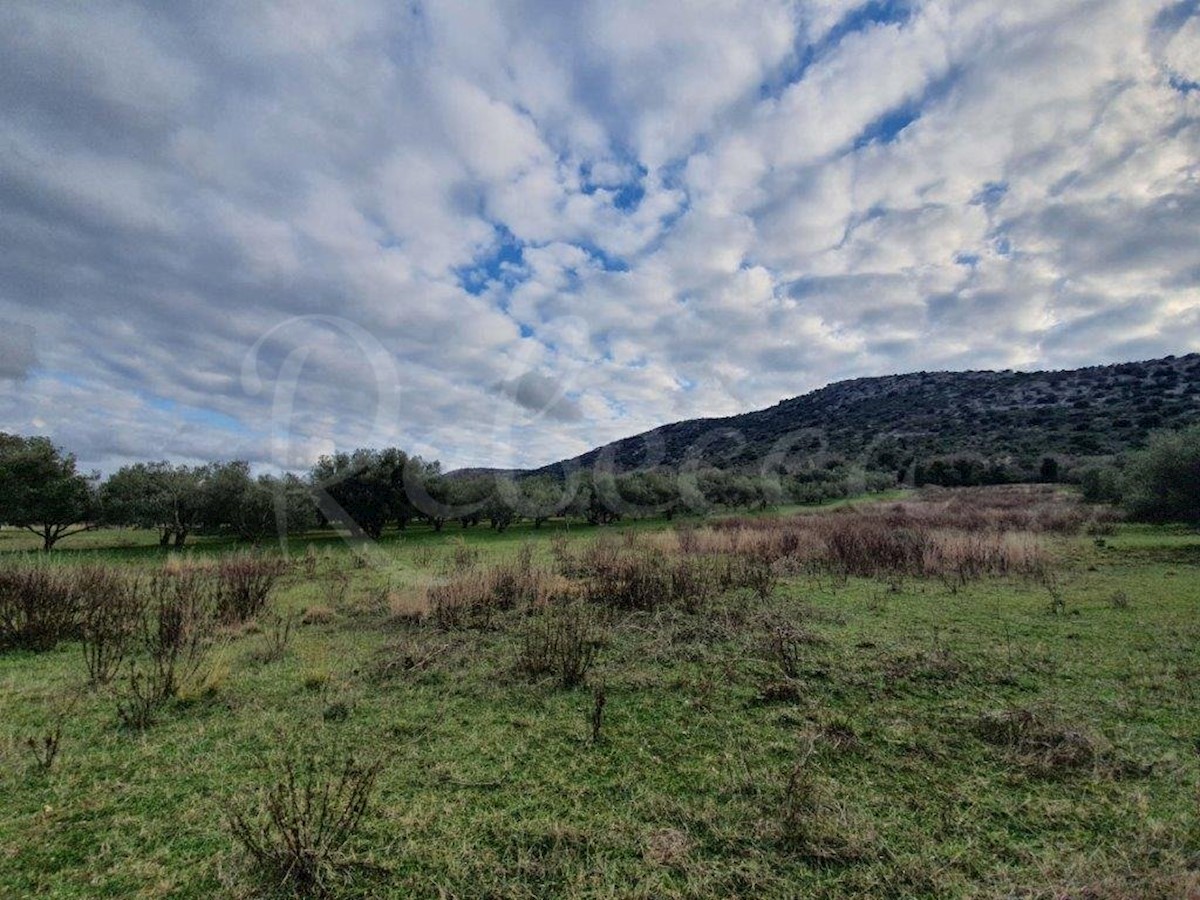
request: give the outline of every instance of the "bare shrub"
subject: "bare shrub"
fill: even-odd
[[[316,625],[327,624],[335,620],[337,615],[334,609],[324,605],[313,605],[305,608],[301,618],[302,625]]]
[[[821,638],[788,622],[775,620],[768,625],[766,639],[766,650],[768,658],[775,663],[784,677],[790,679],[798,678],[802,674],[806,648],[818,645],[823,642]]]
[[[814,862],[833,863],[850,863],[862,858],[873,835],[860,823],[852,821],[847,809],[837,801],[830,783],[817,772],[814,761],[816,746],[816,736],[805,735],[797,756],[785,777],[779,802],[778,817],[780,838],[785,846]]]
[[[594,617],[587,607],[577,602],[552,606],[530,617],[526,622],[522,634],[517,666],[520,671],[533,678],[553,676],[560,686],[567,689],[582,685],[601,645],[601,637]]]
[[[928,536],[927,532],[913,528],[897,527],[881,518],[841,515],[832,515],[820,519],[820,528],[828,546],[831,563],[847,574],[868,577],[883,573],[900,575],[917,574],[921,572]]]
[[[453,547],[447,564],[449,573],[463,573],[475,567],[479,560],[479,551],[467,545],[462,537],[454,538]]]
[[[303,895],[324,895],[332,886],[347,859],[345,849],[362,824],[383,762],[360,763],[353,755],[336,760],[311,752],[290,752],[271,762],[263,763],[269,783],[250,801],[235,800],[226,824],[265,880],[284,885]]]
[[[352,576],[346,572],[337,571],[332,573],[324,586],[324,606],[333,610],[340,610],[345,608],[352,582]]]
[[[533,565],[530,556],[487,568],[472,568],[460,573],[444,583],[430,586],[426,592],[426,603],[431,619],[442,628],[490,628],[496,612],[519,607],[541,607],[565,588],[560,579]]]
[[[91,686],[109,684],[116,675],[135,641],[145,608],[143,585],[139,579],[128,577],[110,568],[92,567],[80,573],[81,640],[83,654]]]
[[[603,718],[607,700],[606,687],[602,684],[593,689],[593,705],[590,717],[590,737],[592,745],[598,745],[602,739]]]
[[[394,644],[390,644],[380,649],[376,654],[377,659],[370,670],[370,676],[374,682],[383,683],[408,674],[427,671],[446,655],[452,645],[446,641],[437,641],[426,639],[407,638]]]
[[[576,573],[576,561],[575,556],[571,549],[571,542],[564,532],[555,532],[550,539],[550,552],[558,571],[563,575],[569,577]]]
[[[520,603],[535,604],[541,597],[545,574],[532,565],[532,560],[530,554],[522,554],[516,562],[498,565],[487,572],[485,580],[491,601],[497,608],[506,610],[515,608]]]
[[[14,562],[6,562],[0,569],[0,649],[22,649],[41,652],[54,649],[60,641],[78,636],[78,594],[73,573],[65,567],[39,560],[20,559]]]
[[[496,610],[492,598],[492,583],[487,572],[477,571],[467,571],[442,584],[429,586],[426,594],[431,618],[435,624],[444,629],[452,629],[468,627],[490,628]]]
[[[982,714],[976,724],[976,732],[984,742],[1007,749],[1014,761],[1043,775],[1050,775],[1091,767],[1099,758],[1096,741],[1085,731],[1060,722],[1052,711],[1041,711],[1024,708],[1015,708]]]
[[[659,552],[645,551],[622,553],[609,541],[597,541],[589,547],[582,560],[588,575],[584,593],[589,600],[626,610],[651,610],[673,597],[673,569],[665,555]]]
[[[584,544],[575,558],[575,568],[569,572],[563,572],[570,577],[592,577],[609,571],[619,564],[623,556],[620,546],[609,534]]]
[[[420,622],[428,616],[430,611],[428,600],[424,593],[408,590],[390,592],[387,599],[389,621],[395,624],[415,624]]]
[[[701,558],[683,556],[673,560],[670,569],[670,598],[678,603],[685,612],[696,613],[703,609],[715,593],[720,583],[716,568],[711,561]]]
[[[143,667],[131,664],[126,680],[117,694],[117,704],[116,709],[118,722],[122,727],[139,731],[144,730],[154,723],[158,712],[169,698],[163,694],[163,685],[155,679],[152,673]]]
[[[26,737],[23,743],[25,748],[30,755],[36,768],[43,772],[50,772],[59,754],[63,732],[62,722],[58,721],[50,728],[36,737]]]
[[[280,660],[285,656],[290,645],[293,631],[296,621],[296,615],[285,615],[277,613],[267,617],[264,628],[265,644],[257,655],[258,659],[264,662],[270,662]]]
[[[767,565],[746,558],[679,554],[669,554],[650,543],[633,551],[620,550],[611,541],[596,541],[580,556],[579,569],[585,576],[582,586],[582,595],[591,602],[618,609],[651,611],[665,604],[673,604],[690,613],[699,612],[718,591],[741,586],[751,586],[758,591],[769,593],[776,579]]]
[[[777,581],[777,577],[771,563],[761,556],[752,554],[731,557],[725,571],[725,585],[730,588],[746,588],[755,592],[760,598],[765,600],[771,595]]]
[[[947,648],[936,646],[930,649],[898,653],[887,658],[884,663],[884,671],[890,681],[913,681],[951,682],[962,678],[968,667]]]
[[[174,575],[159,573],[150,580],[148,601],[141,617],[137,641],[146,658],[130,661],[128,674],[117,693],[117,716],[122,725],[141,730],[151,725],[159,709],[178,695],[181,685],[195,677],[205,661],[213,636],[213,592],[209,582],[196,570],[186,570]]]
[[[1044,548],[1032,537],[1033,531],[1058,528],[1075,514],[1071,505],[1059,515],[1005,504],[996,509],[967,507],[958,498],[952,501],[895,504],[821,514],[808,514],[784,519],[742,518],[719,520],[709,528],[695,531],[687,539],[691,554],[723,555],[768,567],[747,570],[762,576],[756,588],[764,596],[770,592],[770,576],[782,573],[829,573],[840,578],[851,576],[885,579],[895,585],[910,577],[936,577],[953,587],[984,576],[1020,575],[1037,577],[1047,564]],[[743,580],[731,565],[726,581],[730,584]]]
[[[264,609],[276,582],[287,567],[283,560],[252,553],[238,553],[221,559],[217,565],[216,578],[215,612],[222,622],[244,622],[255,617]]]
[[[306,546],[304,555],[302,559],[303,570],[306,578],[311,581],[316,576],[319,558],[315,548],[311,543]]]

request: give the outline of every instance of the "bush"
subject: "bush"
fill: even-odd
[[[1200,424],[1181,431],[1160,431],[1151,435],[1146,449],[1130,455],[1124,481],[1124,502],[1131,517],[1138,520],[1157,523],[1178,522],[1200,527]]]
[[[363,764],[350,755],[338,761],[309,752],[284,754],[277,762],[264,764],[271,784],[260,791],[254,803],[236,802],[228,820],[228,828],[266,879],[305,895],[326,894],[345,858],[344,851],[368,812],[370,798],[383,764],[379,761]]]
[[[530,554],[522,552],[515,562],[503,563],[488,569],[468,568],[444,583],[427,588],[426,599],[430,616],[441,628],[490,628],[495,612],[514,609],[519,605],[537,607],[545,604],[561,585],[549,573],[534,566]]]
[[[594,619],[586,606],[576,603],[551,607],[533,616],[526,622],[518,659],[518,669],[533,678],[553,676],[561,687],[569,689],[583,684],[587,674],[593,663],[601,643]]]
[[[1085,470],[1080,476],[1080,483],[1083,499],[1089,503],[1118,503],[1122,500],[1121,481],[1121,475],[1119,471],[1110,467],[1094,467]]]
[[[177,574],[160,573],[151,580],[148,601],[141,618],[138,642],[146,657],[130,663],[127,677],[117,693],[117,713],[120,724],[142,730],[152,724],[158,710],[179,694],[180,687],[195,676],[205,661],[212,638],[212,599],[206,582],[198,571],[185,570]]]
[[[268,558],[252,553],[242,553],[223,558],[217,565],[216,614],[220,620],[226,622],[244,622],[258,615],[265,607],[275,583],[285,570],[285,563],[279,559]]]
[[[129,578],[110,568],[92,567],[81,572],[79,578],[81,582],[81,632],[82,648],[90,684],[94,686],[107,684],[113,680],[127,656],[136,638],[144,613],[145,601],[142,584],[136,578]]]
[[[78,636],[78,593],[73,574],[69,569],[39,561],[22,561],[15,563],[6,563],[0,570],[0,650],[19,649],[46,651],[54,649],[61,640]]]

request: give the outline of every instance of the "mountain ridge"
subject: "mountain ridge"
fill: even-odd
[[[524,475],[561,475],[574,469],[599,467],[620,471],[676,469],[682,465],[714,465],[721,468],[752,468],[782,454],[790,462],[819,462],[838,457],[882,469],[908,461],[958,455],[1017,460],[1028,469],[1047,454],[1073,461],[1112,456],[1140,445],[1149,430],[1200,421],[1200,352],[1147,360],[1055,370],[1011,370],[926,371],[845,379],[757,410],[726,416],[681,420],[613,441],[571,458],[524,471]]]

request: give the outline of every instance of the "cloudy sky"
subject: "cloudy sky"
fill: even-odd
[[[744,412],[846,377],[929,369],[1070,367],[1200,350],[1200,21],[1197,0],[697,0],[289,2],[73,2],[6,0],[0,6],[0,430],[48,434],[102,470],[136,458],[247,458],[264,467],[299,466],[332,449],[397,444],[456,466],[546,463],[673,419]]]

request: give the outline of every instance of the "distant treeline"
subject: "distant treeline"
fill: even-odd
[[[653,471],[615,474],[598,469],[576,471],[559,477],[443,472],[440,465],[396,448],[359,450],[322,457],[306,475],[254,474],[246,461],[218,462],[194,466],[164,462],[128,464],[104,480],[78,472],[75,458],[45,438],[0,434],[0,523],[36,532],[46,549],[70,534],[104,525],[156,529],[162,546],[183,546],[189,535],[226,535],[250,542],[330,526],[356,537],[378,538],[389,525],[402,530],[417,521],[440,531],[450,522],[465,528],[484,524],[502,531],[521,519],[538,527],[550,518],[567,518],[598,525],[633,518],[707,512],[716,509],[754,509],[789,503],[813,503],[884,490],[896,486],[895,474],[869,471],[841,462],[789,474],[748,474],[709,467],[695,471]]]
[[[376,539],[390,526],[401,530],[418,521],[440,531],[450,522],[466,528],[484,524],[501,531],[520,520],[539,526],[551,518],[569,518],[601,526],[621,519],[816,503],[909,485],[972,486],[1030,481],[1078,483],[1088,501],[1126,503],[1134,514],[1146,519],[1200,521],[1200,427],[1152,435],[1147,449],[1106,465],[1068,470],[1055,456],[1045,456],[1036,467],[963,455],[920,461],[877,451],[864,466],[834,456],[790,471],[764,469],[754,472],[705,467],[614,473],[598,466],[547,474],[499,473],[444,473],[439,463],[396,449],[365,449],[322,457],[307,474],[255,475],[245,460],[192,466],[160,462],[128,464],[104,480],[77,472],[76,459],[46,438],[0,434],[0,524],[21,527],[38,534],[46,550],[71,533],[106,525],[156,529],[162,546],[182,547],[191,534],[226,535],[250,542],[330,527],[354,537]]]

